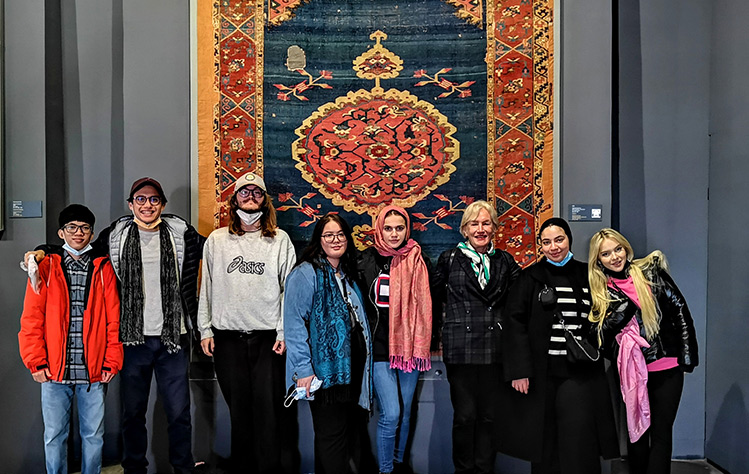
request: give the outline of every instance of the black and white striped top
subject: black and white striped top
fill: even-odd
[[[574,334],[577,339],[581,338],[583,327],[587,320],[591,305],[589,290],[587,287],[581,288],[582,294],[576,293],[571,286],[557,285],[555,288],[557,295],[557,307],[560,311],[566,327]],[[552,356],[566,356],[567,354],[563,328],[556,315],[553,320],[548,354]]]

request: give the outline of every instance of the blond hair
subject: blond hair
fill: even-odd
[[[608,285],[608,278],[603,272],[603,266],[600,262],[599,257],[601,244],[607,239],[614,240],[626,250],[627,260],[631,262],[629,273],[632,279],[640,305],[643,324],[647,339],[651,341],[659,331],[659,322],[660,318],[656,302],[651,290],[654,283],[647,278],[645,274],[651,274],[654,267],[659,265],[667,270],[667,264],[663,255],[660,251],[655,251],[646,257],[633,261],[634,254],[630,243],[622,234],[610,228],[604,228],[593,235],[590,241],[588,265],[589,284],[592,300],[592,305],[589,320],[598,325],[599,337],[603,322],[609,314],[609,304],[615,301],[609,296]]]
[[[493,225],[493,230],[496,231],[499,227],[499,222],[497,212],[495,208],[485,200],[477,200],[468,205],[463,214],[460,225],[460,229],[461,235],[466,236],[464,229],[471,221],[475,220],[482,209],[488,212]]]

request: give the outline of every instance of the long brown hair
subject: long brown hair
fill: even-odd
[[[270,196],[266,191],[263,202],[259,210],[263,212],[260,219],[262,236],[266,237],[275,237],[277,230],[277,220],[276,211]],[[241,226],[241,220],[236,212],[239,208],[235,192],[229,199],[229,233],[241,236],[246,233]]]

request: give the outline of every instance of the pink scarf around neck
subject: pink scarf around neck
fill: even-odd
[[[410,372],[415,369],[425,371],[431,369],[431,355],[430,350],[432,326],[432,308],[427,269],[421,254],[421,247],[410,236],[410,219],[407,212],[401,207],[390,205],[380,211],[375,226],[375,247],[380,255],[393,257],[390,272],[389,317],[389,351],[391,368],[395,368]],[[386,243],[383,234],[385,217],[392,209],[405,218],[407,232],[405,244],[396,250]]]

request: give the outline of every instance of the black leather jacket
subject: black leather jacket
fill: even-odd
[[[389,267],[392,261],[392,257],[381,256],[373,246],[357,254],[357,276],[356,281],[362,293],[367,316],[368,317],[370,330],[374,339],[375,335],[381,336],[380,331],[383,327],[387,326],[389,314],[388,309],[384,308],[378,308],[372,299],[373,289],[374,282],[382,271],[389,273]],[[384,342],[385,346],[385,352],[387,355],[387,337]],[[381,344],[378,344],[379,353],[382,349]],[[382,326],[379,324],[381,319],[384,321]],[[377,342],[382,342],[379,336]]]
[[[641,348],[647,364],[665,357],[677,357],[679,365],[685,372],[691,372],[698,364],[698,346],[693,321],[685,299],[669,274],[664,269],[656,268],[644,276],[654,283],[651,288],[655,297],[660,318],[660,330],[650,342],[650,348]],[[619,348],[614,337],[623,329],[634,315],[640,327],[641,337],[646,337],[640,308],[619,289],[609,287],[609,295],[614,301],[609,304],[608,313],[602,325],[602,350],[608,358],[615,359]]]
[[[378,307],[373,300],[374,282],[382,272],[389,273],[393,257],[383,256],[372,246],[357,254],[357,274],[356,281],[362,293],[366,312],[369,321],[369,325],[373,340],[373,353],[376,361],[388,360],[389,348],[389,309]],[[434,275],[431,260],[422,252],[422,257],[430,277]]]

